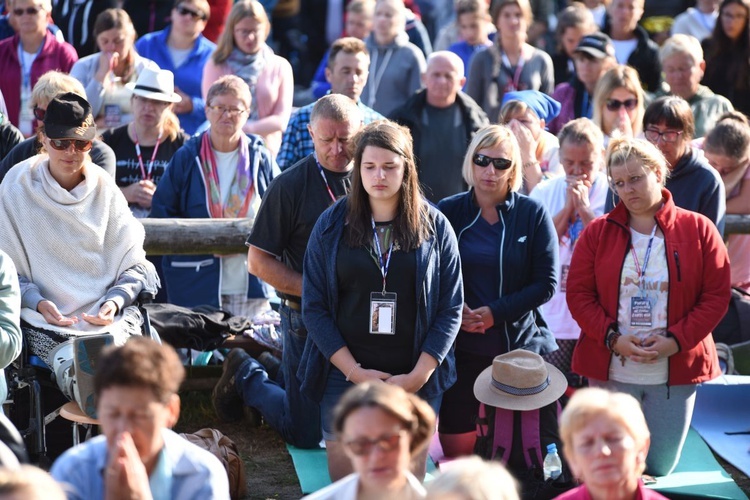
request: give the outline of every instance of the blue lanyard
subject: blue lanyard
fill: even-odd
[[[330,187],[330,186],[326,177],[322,166],[319,162],[317,158],[317,154],[314,154],[314,157],[321,176],[324,182],[324,183],[329,195],[334,203],[336,202],[336,198]]]
[[[379,267],[383,278],[383,284],[382,293],[385,294],[386,290],[386,278],[388,273],[393,247],[393,237],[391,237],[389,248],[385,262],[380,247],[380,240],[378,236],[374,219],[371,215],[371,222],[375,241],[375,245],[378,256]]]
[[[22,86],[27,87],[31,87],[30,83],[31,77],[30,75],[33,63],[29,66],[28,71],[25,65],[24,52],[22,43],[19,39],[18,52],[18,56],[19,62],[21,66],[22,72]],[[34,60],[38,57],[44,45],[46,37],[42,41],[39,47],[36,52]]]
[[[573,249],[583,229],[583,224],[581,218],[577,214],[575,220],[569,223],[568,231],[571,249]]]
[[[584,90],[582,101],[581,110],[581,118],[587,118],[592,119],[592,113],[589,92]]]
[[[644,263],[642,268],[640,268],[636,252],[631,241],[631,249],[633,256],[637,274],[639,275],[639,280],[638,285],[642,295],[643,295],[644,279],[651,252],[653,240],[654,239],[657,226],[656,223],[652,230],[649,241],[644,258]]]

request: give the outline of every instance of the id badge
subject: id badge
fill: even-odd
[[[562,265],[561,267],[560,286],[560,291],[564,293],[566,292],[567,286],[567,282],[570,266],[568,265]]]
[[[121,110],[119,106],[110,104],[111,105],[105,105],[104,120],[106,127],[115,127],[120,125],[121,119]]]
[[[397,294],[395,293],[372,292],[370,300],[370,334],[374,334],[395,335],[396,308]]]
[[[648,327],[652,327],[652,306],[650,300],[646,297],[631,297],[630,326]]]

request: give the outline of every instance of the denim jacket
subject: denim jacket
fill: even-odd
[[[413,359],[414,365],[423,351],[438,360],[438,366],[418,394],[425,399],[438,397],[456,381],[455,359],[453,346],[460,327],[464,300],[460,261],[455,235],[446,218],[433,207],[429,207],[429,214],[432,224],[432,236],[416,249],[417,267],[417,318],[415,328]],[[304,261],[302,305],[304,321],[308,331],[308,337],[297,374],[301,382],[302,390],[317,402],[321,400],[331,366],[330,357],[346,344],[336,325],[336,314],[338,295],[336,266],[338,245],[343,235],[347,210],[346,197],[322,213],[313,230]]]
[[[493,356],[516,349],[521,348],[543,355],[558,349],[554,337],[542,317],[541,305],[550,300],[556,289],[559,252],[557,235],[551,216],[539,202],[512,191],[504,203],[497,207],[503,229],[501,240],[498,245],[498,258],[500,262],[500,287],[498,300],[489,304],[495,323],[501,326],[504,336],[500,345],[487,336],[463,333],[458,343],[461,350]],[[481,214],[481,209],[474,203],[473,189],[444,199],[437,205],[448,219],[460,238],[464,231],[473,225]]]

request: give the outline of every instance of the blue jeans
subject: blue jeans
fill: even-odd
[[[301,313],[282,305],[279,311],[281,318],[281,328],[283,340],[283,350],[281,366],[284,387],[269,378],[263,367],[254,358],[247,361],[238,369],[236,380],[238,390],[245,404],[255,408],[261,413],[268,424],[278,432],[286,442],[301,448],[312,448],[317,447],[321,439],[320,409],[318,403],[301,393],[299,380],[296,375],[307,336],[307,331],[303,323]]]

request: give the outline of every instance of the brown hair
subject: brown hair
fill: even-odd
[[[246,82],[237,76],[231,74],[222,76],[213,83],[209,89],[205,101],[206,105],[210,106],[214,97],[221,95],[232,95],[244,101],[245,105],[249,108],[251,104],[251,95],[250,90]]]
[[[703,144],[703,148],[706,152],[741,159],[746,159],[750,150],[750,122],[744,114],[738,111],[732,111],[724,114],[720,117],[715,126],[706,136]]]
[[[365,190],[362,182],[361,167],[363,152],[369,146],[385,149],[395,153],[404,159],[404,174],[399,193],[398,211],[393,224],[395,237],[405,251],[413,250],[428,239],[432,226],[428,214],[428,206],[422,195],[413,150],[412,138],[408,129],[389,120],[378,120],[364,127],[353,139],[354,149],[353,158],[354,166],[351,191],[347,199],[348,213],[348,227],[347,242],[351,247],[370,246],[372,237],[371,224],[371,211],[368,194]]]
[[[356,385],[345,392],[334,409],[334,416],[333,423],[336,434],[341,435],[347,418],[355,411],[362,408],[377,408],[399,420],[410,436],[410,452],[413,457],[425,448],[433,435],[435,424],[435,413],[429,405],[417,396],[407,392],[399,386],[382,383],[372,383],[368,382]]]
[[[131,387],[150,389],[158,401],[164,404],[168,403],[171,397],[176,394],[185,375],[185,370],[175,350],[167,344],[160,344],[148,338],[136,336],[131,338],[121,347],[110,347],[106,349],[99,360],[94,380],[95,397],[99,398],[104,390],[113,387]]]
[[[223,64],[229,57],[235,47],[234,34],[234,28],[240,21],[246,18],[250,18],[265,26],[265,36],[267,37],[270,32],[271,26],[268,17],[262,4],[255,0],[240,0],[234,4],[226,20],[223,31],[217,43],[217,47],[212,56],[213,62],[218,65]]]
[[[131,34],[134,40],[136,37],[136,30],[130,17],[125,10],[117,8],[111,8],[103,11],[97,17],[93,27],[93,32],[95,37],[104,32],[113,29],[119,29]]]
[[[577,28],[582,30],[584,35],[595,33],[598,29],[591,11],[582,4],[576,2],[567,7],[560,12],[557,17],[558,22],[555,34],[558,51],[563,52],[564,48],[562,42],[562,38],[568,28]]]
[[[657,125],[663,123],[668,127],[683,131],[683,138],[689,141],[695,136],[695,124],[693,114],[689,104],[681,97],[673,95],[658,97],[646,108],[643,120],[644,128],[649,125]]]
[[[354,37],[344,37],[336,40],[331,46],[327,65],[328,69],[333,70],[336,58],[340,52],[352,55],[363,53],[369,57],[369,53],[367,49],[364,41]]]
[[[491,11],[492,22],[496,27],[502,10],[506,5],[515,5],[519,7],[528,26],[531,26],[533,19],[533,12],[530,5],[529,0],[499,0],[495,2],[492,2]]]

